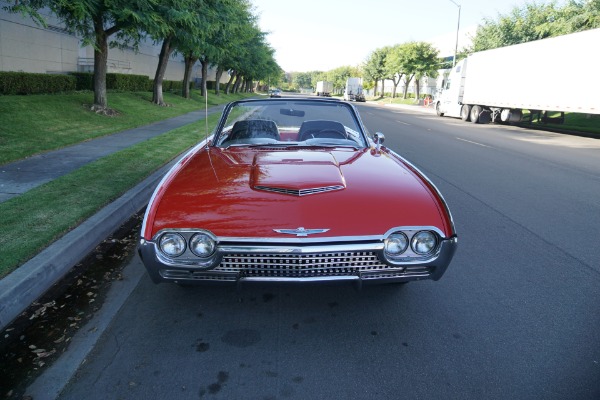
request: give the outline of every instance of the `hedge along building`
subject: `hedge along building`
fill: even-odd
[[[94,62],[94,52],[92,46],[82,46],[82,40],[74,34],[68,32],[61,21],[48,10],[43,10],[39,13],[46,19],[47,27],[39,26],[30,18],[0,9],[0,71],[13,71],[33,73],[47,73],[60,74],[72,72],[93,72]],[[121,49],[110,48],[108,54],[108,73],[147,75],[151,80],[155,76],[160,50],[160,43],[156,45],[150,40],[141,42],[137,51],[132,48]],[[169,61],[164,79],[178,81],[183,80],[185,63],[181,56],[175,55]],[[192,81],[199,81],[202,77],[200,64],[196,63],[193,69]],[[209,69],[207,81],[215,81],[216,69]],[[230,77],[224,73],[220,81],[225,84]]]

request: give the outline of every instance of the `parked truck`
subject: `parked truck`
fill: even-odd
[[[598,65],[597,57],[600,40],[600,28],[586,31],[474,53],[455,65],[444,84],[442,94],[435,100],[436,115],[455,117],[475,123],[502,122],[519,122],[523,114],[522,110],[529,110],[531,114],[552,111],[560,112],[564,118],[564,112],[600,114],[600,101],[597,96],[600,91],[600,75],[595,72]]]
[[[349,101],[353,101],[364,102],[365,100],[362,83],[362,78],[354,77],[348,77],[346,83],[344,94],[344,100]]]
[[[317,96],[320,96],[331,97],[331,93],[333,92],[333,84],[332,82],[324,81],[318,81],[317,84],[316,88],[316,92]]]

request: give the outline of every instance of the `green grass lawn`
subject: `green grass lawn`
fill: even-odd
[[[560,124],[550,123],[544,123],[540,120],[534,118],[531,125],[522,122],[521,125],[526,126],[532,126],[541,129],[547,128],[559,130],[563,130],[596,134],[600,135],[600,115],[595,115],[575,113],[565,113],[564,119],[564,123]],[[561,113],[549,113],[548,117],[559,117]],[[524,111],[523,120],[524,120],[529,118],[529,111]]]
[[[202,120],[174,130],[91,163],[71,173],[0,204],[0,278],[13,271],[44,248],[121,195],[178,155],[203,139],[206,122]],[[158,107],[149,103],[149,93],[109,93],[110,106],[122,114],[118,117],[99,116],[88,111],[81,105],[92,95],[79,93],[74,95],[40,96],[0,96],[2,122],[1,135],[3,154],[6,145],[14,160],[17,153],[29,155],[39,152],[40,147],[28,136],[51,137],[43,149],[63,147],[54,143],[67,137],[69,144],[174,116],[204,107],[202,98],[187,101],[172,95],[164,97],[169,102],[173,102],[174,107]],[[249,96],[243,94],[215,97],[208,106]],[[18,132],[29,145],[18,143],[17,138],[5,141],[7,132]],[[208,119],[209,129],[213,130],[220,116],[213,113]],[[4,111],[10,109],[10,118],[4,120]]]
[[[124,93],[108,92],[109,106],[120,113],[115,117],[106,117],[89,111],[93,98],[93,92],[82,92],[70,94],[15,96],[0,96],[0,114],[2,123],[0,125],[0,165],[39,153],[60,148],[83,141],[162,120],[205,108],[204,98],[194,91],[190,100],[173,93],[165,93],[164,97],[169,106],[164,108],[151,103],[151,93],[145,92]],[[240,95],[217,96],[209,92],[208,107],[240,98]]]

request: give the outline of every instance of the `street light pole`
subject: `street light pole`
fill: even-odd
[[[449,0],[458,7],[458,21],[457,28],[456,39],[455,50],[453,60],[453,68],[456,64],[456,59],[458,43],[459,30],[460,26],[460,19],[461,9],[461,5],[457,3],[453,0]]]

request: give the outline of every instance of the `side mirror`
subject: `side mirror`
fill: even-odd
[[[373,140],[376,146],[376,149],[379,151],[382,144],[383,144],[385,140],[385,135],[380,132],[376,132],[373,136]]]

